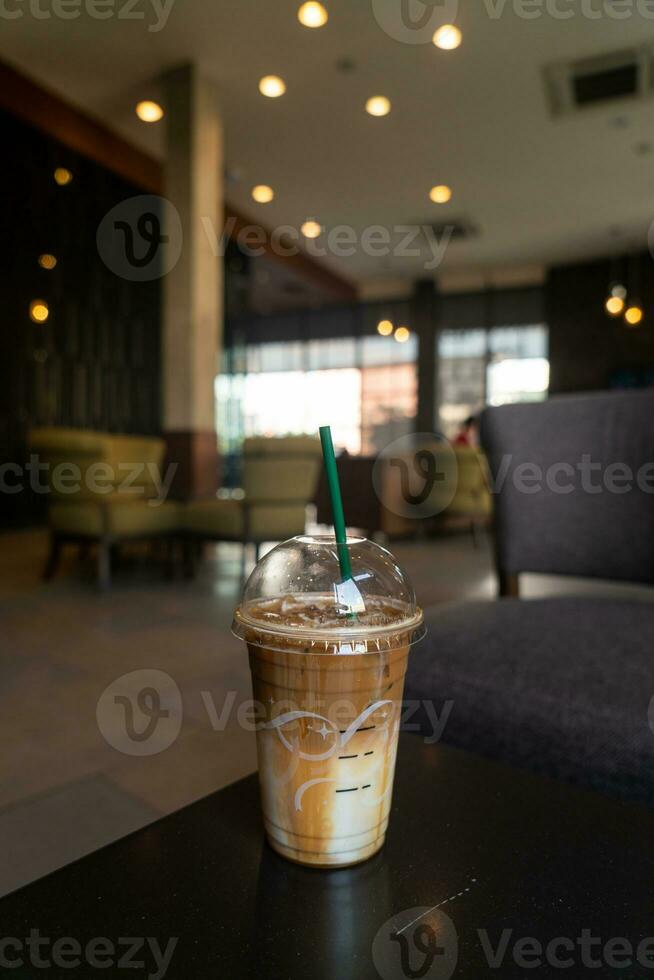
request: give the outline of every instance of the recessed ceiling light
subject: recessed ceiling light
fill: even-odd
[[[447,24],[439,28],[435,33],[433,37],[433,41],[434,45],[443,50],[453,50],[459,47],[462,42],[462,32],[456,25]]]
[[[399,326],[395,332],[395,340],[399,343],[405,343],[409,340],[410,336],[410,330],[404,326]]]
[[[300,7],[298,13],[298,18],[301,24],[309,28],[321,28],[328,20],[328,12],[322,3],[318,2],[305,2]]]
[[[60,186],[64,186],[70,183],[74,179],[72,174],[67,168],[59,167],[54,170],[54,181]]]
[[[49,253],[44,253],[39,256],[38,261],[39,266],[44,269],[49,270],[54,269],[57,263],[57,260],[55,256]]]
[[[631,326],[636,326],[642,321],[644,313],[641,307],[636,304],[632,304],[625,312],[624,316],[627,323]]]
[[[251,194],[253,199],[257,202],[263,204],[270,203],[274,198],[274,191],[269,185],[257,185],[252,188]]]
[[[157,102],[150,100],[143,100],[138,102],[135,108],[135,112],[140,120],[147,123],[154,123],[160,121],[164,115],[164,110]]]
[[[49,308],[47,302],[41,299],[35,299],[30,302],[29,309],[29,315],[32,321],[36,323],[43,323],[48,319],[49,313]]]
[[[383,117],[390,113],[391,109],[391,102],[386,96],[375,96],[368,99],[365,107],[368,114],[377,117]]]
[[[432,202],[439,204],[444,204],[449,202],[452,197],[452,191],[450,187],[446,185],[438,185],[431,188],[429,195]]]
[[[259,82],[259,90],[262,95],[271,98],[277,98],[283,95],[286,90],[286,85],[282,78],[274,75],[269,75],[261,78]]]
[[[390,336],[393,332],[394,327],[390,320],[381,320],[377,325],[377,332],[382,336]]]
[[[301,232],[307,239],[314,239],[320,236],[322,232],[322,227],[314,218],[309,218],[301,225]]]

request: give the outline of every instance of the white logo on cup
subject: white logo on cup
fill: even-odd
[[[349,744],[356,734],[368,732],[368,726],[375,729],[375,739],[387,754],[395,743],[399,728],[399,719],[397,715],[397,703],[386,698],[371,704],[352,720],[345,730],[341,731],[335,723],[327,717],[311,711],[299,710],[286,712],[262,724],[258,730],[274,732],[292,757],[318,764],[331,758],[338,752],[346,751]],[[332,776],[314,776],[297,787],[294,798],[294,809],[301,813],[305,794],[317,786],[327,784],[339,785],[339,780]],[[311,739],[319,736],[327,747],[319,753],[307,752],[300,748],[303,740],[290,732],[301,722],[304,737]],[[360,805],[368,808],[379,806],[392,790],[390,781],[382,794],[367,796]],[[288,773],[282,781],[288,782]],[[344,791],[342,787],[335,792]],[[293,776],[297,767],[293,767]]]
[[[421,976],[425,980],[450,980],[456,968],[458,959],[458,936],[452,920],[442,910],[417,907],[402,911],[387,921],[376,934],[372,947],[373,963],[382,980],[405,980]]]
[[[446,24],[454,23],[458,14],[459,0],[372,0],[373,13],[377,22],[384,32],[392,38],[403,43],[415,45],[430,43],[437,29]]]
[[[338,726],[328,718],[317,713],[303,710],[286,712],[263,724],[260,728],[276,731],[282,744],[291,752],[297,751],[299,757],[307,761],[318,762],[331,758],[337,751],[345,748],[354,736],[373,715],[386,705],[394,707],[394,702],[390,700],[382,700],[371,704],[352,721],[344,732],[340,732]],[[305,752],[289,742],[284,732],[285,726],[300,720],[309,720],[322,723],[322,727],[314,729],[321,735],[324,742],[328,735],[333,737],[328,741],[326,750],[319,754]],[[384,725],[376,726],[380,731],[388,727],[388,713],[384,718]],[[306,731],[314,731],[310,725]]]
[[[402,517],[413,519],[429,518],[443,512],[452,501],[456,492],[458,477],[458,466],[456,454],[446,437],[437,433],[418,433],[404,436],[392,442],[380,452],[373,467],[372,480],[374,489],[380,501],[387,510]]]
[[[96,716],[100,731],[104,738],[112,747],[125,754],[133,756],[150,756],[162,752],[175,741],[181,729],[183,710],[181,693],[173,678],[163,671],[152,669],[141,669],[121,676],[111,683],[102,693],[97,703]]]
[[[140,195],[123,201],[110,210],[103,218],[98,228],[96,239],[99,254],[106,266],[116,275],[127,280],[143,282],[161,278],[173,269],[180,257],[183,237],[181,221],[179,214],[173,204],[164,198],[154,195]]]

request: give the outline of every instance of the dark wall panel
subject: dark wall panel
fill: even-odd
[[[603,261],[556,267],[550,270],[546,287],[546,316],[550,331],[551,393],[600,390],[619,385],[642,385],[654,382],[654,264],[649,254],[643,254],[630,262],[631,279],[635,281],[646,316],[637,328],[629,328],[621,317],[615,320],[608,317],[603,309],[612,272],[610,261]]]
[[[2,321],[0,328],[0,463],[25,460],[27,432],[32,425],[53,425],[103,429],[108,431],[154,434],[161,428],[160,362],[161,358],[160,306],[160,280],[140,283],[122,279],[107,268],[96,250],[96,232],[101,219],[116,204],[141,192],[98,164],[74,153],[5,112],[0,112],[0,130],[3,148],[1,265],[0,290]],[[0,495],[0,526],[29,522],[35,515],[35,500],[26,494]],[[47,300],[51,312],[46,324],[34,324],[29,317],[29,304],[34,297]],[[52,177],[56,167],[65,167],[73,173],[73,182],[60,188]],[[38,256],[46,252],[57,256],[57,266],[49,272],[38,267]]]

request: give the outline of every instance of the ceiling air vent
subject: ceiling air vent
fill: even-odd
[[[474,238],[480,233],[476,226],[466,219],[459,219],[453,218],[453,219],[431,224],[429,226],[438,241],[444,238],[448,238],[452,241],[459,241],[468,240]]]
[[[545,68],[545,77],[550,109],[553,116],[567,115],[593,106],[602,105],[621,99],[649,99],[654,93],[654,44],[623,50],[602,56],[567,62],[553,63]]]

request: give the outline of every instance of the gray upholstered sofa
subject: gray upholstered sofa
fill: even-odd
[[[520,572],[537,572],[654,584],[654,390],[551,398],[548,402],[487,409],[482,420],[482,438],[492,472],[500,600],[437,608],[427,613],[429,635],[412,653],[406,687],[406,698],[432,701],[438,715],[446,701],[452,702],[442,740],[486,755],[610,793],[654,805],[654,678],[654,601],[576,597],[522,600],[518,597]],[[432,733],[432,722],[423,705],[419,715],[424,732]]]

